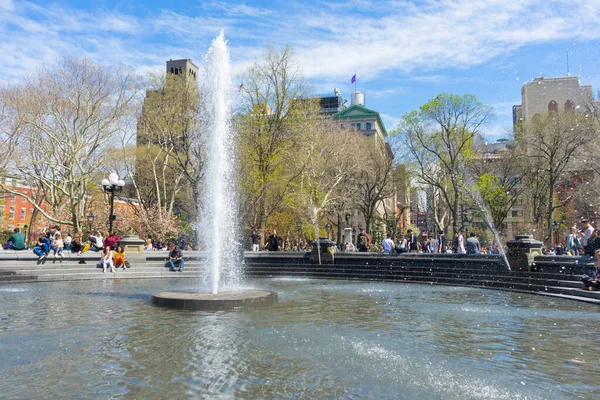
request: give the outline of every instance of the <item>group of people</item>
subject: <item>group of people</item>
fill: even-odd
[[[566,246],[560,244],[554,248],[546,250],[546,254],[553,255],[572,255],[570,256],[583,255],[593,257],[600,248],[600,230],[593,227],[589,221],[585,219],[579,222],[580,226],[578,230],[577,225],[573,225],[569,234],[566,239]]]
[[[145,240],[144,246],[144,250],[149,251],[172,251],[176,247],[182,250],[193,250],[189,243],[187,236],[182,236],[176,243],[173,241],[166,241],[159,238],[155,240],[150,234]]]
[[[373,250],[389,254],[394,253],[447,253],[470,254],[482,254],[489,251],[482,247],[475,233],[471,232],[468,238],[463,230],[455,234],[453,241],[449,243],[443,230],[438,231],[438,237],[436,240],[430,235],[425,236],[421,234],[423,240],[419,240],[419,236],[412,229],[408,229],[405,235],[401,233],[394,242],[392,233],[387,234],[380,244],[373,244],[370,235],[361,229],[356,241],[356,246],[352,243],[344,243],[341,250],[347,252],[359,251],[360,252],[365,252]]]
[[[267,237],[264,245],[262,248],[267,251],[277,251],[294,250],[289,238],[284,239],[278,235],[276,230],[271,231],[267,232]],[[261,236],[254,231],[253,232],[250,238],[252,251],[260,251],[261,249]],[[298,242],[296,251],[305,247]]]

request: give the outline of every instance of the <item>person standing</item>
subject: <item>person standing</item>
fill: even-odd
[[[366,233],[364,229],[361,229],[361,230],[357,238],[357,243],[358,251],[361,252],[367,252],[370,247],[371,243],[371,239],[369,235]]]
[[[410,228],[407,231],[407,239],[409,251],[412,253],[418,253],[419,249],[418,244],[417,237]]]
[[[382,242],[383,249],[384,253],[392,254],[394,247],[394,243],[392,239],[391,238],[391,233],[387,233],[386,238]]]
[[[567,240],[567,246],[566,250],[568,254],[574,256],[579,255],[580,250],[582,247],[581,242],[578,235],[577,228],[575,225],[571,227],[571,233],[568,235]]]
[[[269,237],[267,243],[267,250],[270,251],[279,251],[280,241],[279,237],[278,237],[275,229]]]
[[[440,230],[439,233],[439,237],[438,241],[439,241],[437,252],[440,253],[446,253],[447,251],[447,240],[445,234],[443,230]]]
[[[594,231],[594,229],[587,219],[583,219],[585,220],[581,220],[580,224],[582,228],[583,232],[582,245],[585,248],[588,244],[589,240],[592,235]]]
[[[460,254],[466,254],[465,243],[464,237],[465,231],[463,230],[461,230],[458,235],[457,240],[457,253]]]
[[[259,251],[260,240],[261,238],[254,230],[251,237],[252,249],[252,251]]]

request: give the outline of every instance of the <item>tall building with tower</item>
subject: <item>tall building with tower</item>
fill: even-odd
[[[193,63],[191,59],[185,59],[173,60],[171,59],[166,62],[166,73],[170,74],[183,76],[190,80],[197,81],[198,67]]]

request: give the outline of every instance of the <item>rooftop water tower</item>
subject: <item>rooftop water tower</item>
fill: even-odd
[[[359,105],[364,106],[365,104],[364,98],[364,94],[361,92],[356,91],[358,92],[353,92],[351,95],[351,105]]]

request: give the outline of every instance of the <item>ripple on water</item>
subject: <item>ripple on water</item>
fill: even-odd
[[[148,398],[181,396],[203,398],[396,398],[400,392],[408,399],[524,399],[585,397],[600,378],[600,364],[588,351],[596,348],[598,316],[581,303],[549,301],[545,298],[492,291],[422,285],[313,281],[266,280],[249,282],[249,286],[279,291],[281,301],[271,308],[227,313],[186,312],[156,308],[150,304],[150,293],[167,290],[193,290],[193,286],[185,282],[130,281],[120,282],[93,281],[64,284],[24,285],[17,291],[0,291],[0,368],[3,396],[27,398],[69,398],[108,397]]]

